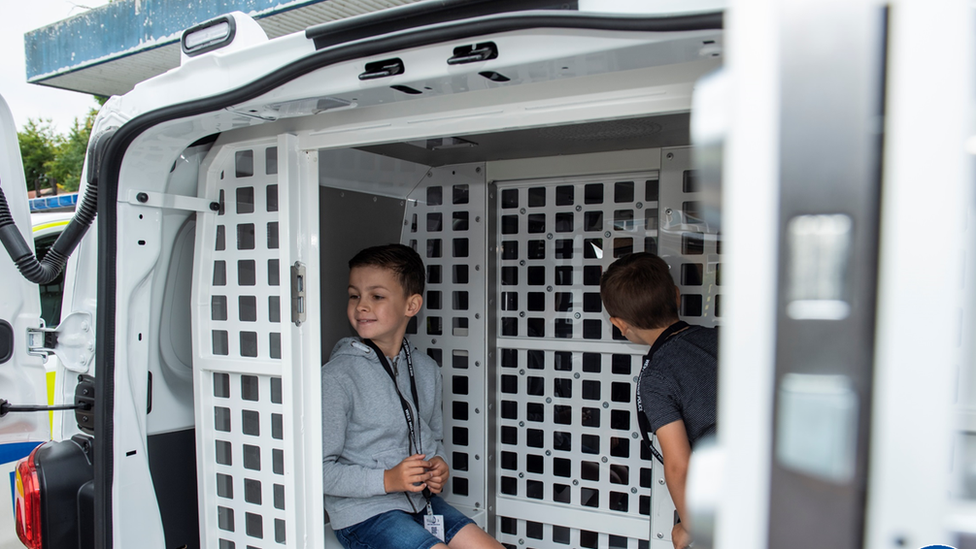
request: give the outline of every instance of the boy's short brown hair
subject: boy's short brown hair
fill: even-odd
[[[387,269],[393,272],[402,288],[406,297],[416,294],[423,295],[425,286],[426,270],[423,262],[418,253],[410,247],[402,244],[389,244],[364,249],[357,253],[349,262],[349,269],[368,266]]]
[[[604,306],[610,316],[620,318],[639,329],[650,329],[663,328],[678,320],[678,310],[675,285],[666,262],[656,255],[646,252],[628,254],[610,265],[601,277],[600,292]]]

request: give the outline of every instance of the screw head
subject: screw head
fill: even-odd
[[[608,462],[608,458],[606,456],[604,456],[600,458],[603,463],[607,463]]]
[[[546,292],[551,292],[553,291],[553,287],[551,286],[547,286],[546,290],[548,291]]]
[[[519,264],[520,266],[524,266],[526,264],[525,260],[520,260]]]
[[[518,477],[520,478],[524,478],[524,474],[523,472],[519,472]]]
[[[210,210],[216,212],[220,211],[220,206],[219,202],[211,202],[209,206]]]
[[[476,216],[475,219],[475,221],[476,223],[481,221],[481,220],[480,216]]]
[[[520,421],[519,423],[519,427],[524,427],[524,421]]]
[[[572,482],[572,483],[574,486],[578,486],[579,485],[579,481],[576,479],[575,478]]]
[[[579,372],[574,373],[574,379],[579,379],[581,377]]]
[[[638,492],[638,491],[636,487],[632,487],[631,489],[631,493],[633,494],[637,494]]]
[[[525,370],[524,369],[520,369],[519,371],[519,375],[523,375],[525,374]]]
[[[551,397],[547,397],[546,399],[546,403],[551,403],[552,401]]]
[[[602,405],[604,409],[608,409],[609,407],[609,403],[607,402],[603,402]]]
[[[482,169],[481,167],[476,167],[475,170],[476,173],[481,173]]]
[[[604,235],[606,238],[610,238],[612,235],[613,234],[609,231],[606,231],[604,234]]]
[[[554,236],[552,233],[548,233],[547,235],[547,239],[550,240],[551,240],[555,237]]]
[[[659,539],[663,539],[664,536],[663,533],[659,532],[656,535],[657,538]]]
[[[577,212],[580,212],[582,210],[582,206],[581,205],[577,205],[575,208],[576,213]]]
[[[643,203],[641,202],[637,202],[636,204],[636,208],[638,209],[642,209],[643,207]]]
[[[148,202],[149,198],[148,194],[144,192],[139,192],[136,196],[137,201],[141,203],[145,203]],[[219,209],[219,204],[218,207]]]
[[[526,312],[522,311],[520,312],[519,313],[519,317],[523,318],[525,317],[525,313]]]
[[[664,478],[660,478],[658,481],[659,485],[665,485],[665,481]]]
[[[546,457],[551,456],[551,450],[546,450],[545,453]]]
[[[670,153],[667,153],[666,157],[668,160],[672,160],[674,158],[674,154],[669,152]]]
[[[524,208],[520,208],[519,212],[520,214],[524,214],[526,213],[526,209]]]
[[[478,313],[475,314],[475,320],[480,319],[480,314]]]
[[[581,317],[581,313],[578,312],[574,314],[574,318],[576,319],[580,319]]]
[[[637,439],[639,436],[637,432],[633,432],[631,436],[632,436],[633,439]]]

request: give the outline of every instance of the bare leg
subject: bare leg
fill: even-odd
[[[468,524],[461,529],[452,539],[449,545],[449,549],[503,549],[501,544],[489,535],[475,524]],[[434,547],[440,548],[440,544]]]

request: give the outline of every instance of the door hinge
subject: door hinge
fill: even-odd
[[[306,278],[306,269],[304,265],[297,261],[291,268],[292,306],[292,322],[297,326],[301,326],[306,318],[306,292],[305,288]]]
[[[65,368],[73,372],[80,373],[86,373],[95,353],[95,341],[91,314],[86,312],[75,312],[65,316],[57,327],[27,328],[28,355],[45,357],[55,354]]]

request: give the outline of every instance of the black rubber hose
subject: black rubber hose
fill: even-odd
[[[2,188],[0,188],[0,241],[21,273],[28,281],[38,284],[46,284],[55,280],[63,270],[69,257],[86,233],[97,214],[97,186],[101,155],[108,141],[114,134],[114,130],[99,133],[92,141],[89,146],[87,179],[89,184],[73,218],[41,261],[36,258],[15,224]]]

